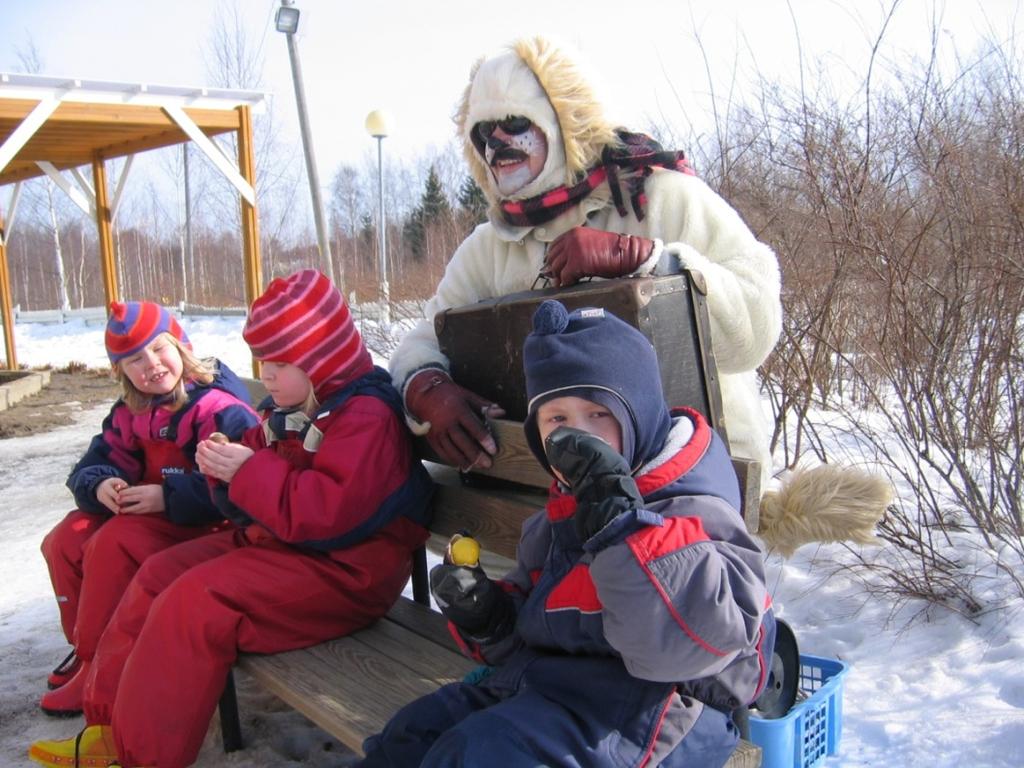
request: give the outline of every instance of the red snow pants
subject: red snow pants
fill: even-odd
[[[411,572],[411,554],[428,536],[423,528],[401,518],[365,542],[327,555],[299,550],[270,537],[258,527],[214,534],[174,546],[147,559],[132,581],[100,641],[86,685],[84,707],[88,724],[112,724],[121,765],[183,768],[195,762],[229,672],[239,652],[271,653],[304,647],[355,631],[383,615],[398,598]]]
[[[41,547],[57,600],[63,632],[79,657],[87,661],[93,658],[98,641],[133,576],[145,559],[168,547],[221,529],[224,525],[192,527],[180,526],[159,515],[102,515],[73,510],[44,537]]]

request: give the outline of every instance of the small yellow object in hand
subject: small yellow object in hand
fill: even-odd
[[[479,563],[480,547],[477,541],[468,535],[456,534],[450,541],[449,546],[450,560],[454,565],[468,567],[476,567]]]
[[[220,444],[228,444],[230,441],[228,437],[224,434],[220,432],[214,432],[210,434],[208,439],[215,443]]]

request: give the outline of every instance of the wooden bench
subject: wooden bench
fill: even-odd
[[[365,630],[302,650],[269,655],[242,654],[236,666],[358,754],[365,738],[378,732],[399,708],[447,683],[458,681],[477,666],[458,651],[441,614],[430,609],[426,550],[416,554],[412,579],[412,599],[402,597],[386,616]],[[417,447],[437,484],[429,549],[439,556],[451,535],[467,529],[482,544],[482,566],[493,579],[501,576],[513,563],[522,522],[544,505],[551,478],[540,467],[527,446],[520,422],[496,419],[489,424],[500,449],[492,468],[461,476],[453,469],[439,464],[423,439]],[[558,298],[602,306],[601,301],[626,302],[609,308],[659,336],[662,378],[677,404],[690,404],[705,413],[711,423],[721,427],[720,396],[700,275],[638,280],[618,289],[611,282],[567,289]],[[755,461],[733,459],[740,482],[744,518],[749,531],[757,532],[761,471]],[[221,720],[226,751],[240,748],[241,739],[233,679],[229,676],[221,704]],[[493,318],[517,315],[521,326],[533,312],[529,304],[551,293],[542,291],[501,300]],[[761,749],[742,740],[727,768],[757,768],[761,763]],[[262,397],[259,382],[249,383],[254,403]],[[493,331],[485,316],[474,332]],[[505,324],[507,338],[525,336],[522,327],[512,333]],[[671,293],[675,299],[659,303],[658,296]],[[459,351],[449,350],[454,367]],[[745,733],[744,718],[737,718],[741,733]],[[473,368],[463,359],[465,373]],[[689,334],[680,325],[690,322]],[[475,357],[472,346],[464,355]]]
[[[429,607],[426,551],[417,553],[412,582],[413,599],[402,597],[386,616],[367,629],[305,649],[269,655],[242,654],[237,662],[239,669],[358,754],[365,738],[380,731],[391,716],[403,705],[446,684],[460,680],[478,665],[460,654],[448,632],[443,616]],[[501,449],[488,476],[502,483],[502,487],[484,487],[492,481],[479,479],[469,485],[455,470],[427,460],[427,466],[437,484],[429,549],[440,555],[452,534],[469,529],[485,549],[481,560],[489,575],[497,578],[512,565],[522,522],[544,504],[550,477],[540,469],[526,445],[520,423],[499,420],[491,423]],[[220,707],[226,751],[241,747],[241,738],[233,682],[230,677]],[[761,764],[761,748],[743,741],[728,763],[728,768],[756,768]],[[741,461],[740,468],[752,478],[758,478],[757,469]],[[431,458],[424,441],[419,447],[425,458]]]

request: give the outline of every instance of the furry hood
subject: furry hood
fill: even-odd
[[[506,117],[520,115],[527,117],[544,132],[548,145],[548,157],[539,176],[515,195],[513,199],[525,199],[559,186],[576,182],[585,171],[597,163],[605,146],[616,141],[613,125],[605,118],[604,111],[578,65],[563,51],[541,36],[518,40],[506,51],[478,60],[471,69],[470,80],[454,118],[467,162],[475,180],[485,193],[492,207],[501,199],[489,170],[470,138],[472,127],[482,120],[500,120]]]

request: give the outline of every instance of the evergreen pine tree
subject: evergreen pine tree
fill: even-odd
[[[409,247],[414,259],[419,260],[423,258],[425,247],[425,237],[424,216],[422,207],[417,206],[403,225],[403,238],[405,242]]]
[[[483,191],[471,175],[467,175],[463,180],[459,190],[457,199],[460,208],[472,226],[482,223],[486,220],[486,215],[488,203]]]
[[[445,194],[439,177],[436,171],[436,167],[432,165],[429,171],[419,208],[427,225],[437,222],[440,218],[448,216],[451,212],[451,207]]]
[[[403,237],[415,259],[420,260],[425,256],[427,231],[432,226],[445,223],[452,215],[451,206],[445,194],[435,166],[431,165],[419,204],[412,212],[403,226]]]

